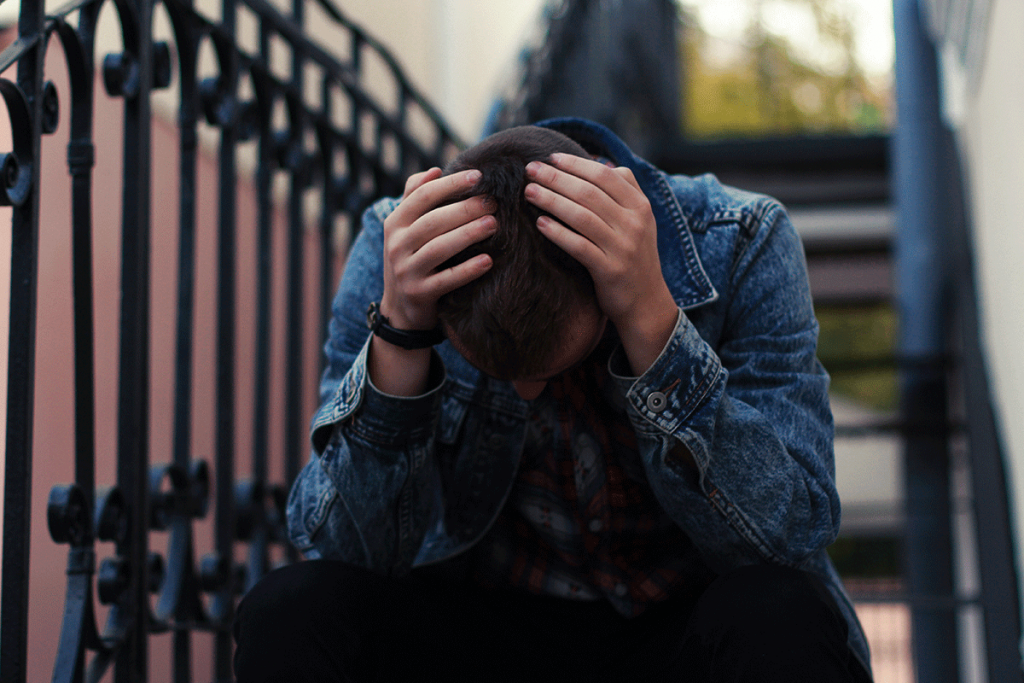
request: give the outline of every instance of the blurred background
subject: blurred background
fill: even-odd
[[[805,245],[821,333],[819,355],[833,377],[837,479],[844,504],[841,537],[830,550],[867,630],[878,683],[1021,681],[1020,637],[1024,494],[1024,354],[1021,349],[1024,237],[1013,209],[1024,185],[1024,3],[1014,0],[337,0],[333,5],[309,0],[300,16],[305,35],[342,60],[352,51],[351,24],[381,46],[358,67],[359,87],[385,113],[405,104],[405,87],[415,90],[452,135],[442,156],[495,130],[558,115],[584,116],[609,125],[642,155],[670,173],[715,173],[727,183],[771,194],[785,203]],[[28,640],[33,681],[51,669],[64,597],[62,560],[45,529],[47,491],[56,480],[70,480],[74,434],[57,420],[36,431]],[[39,315],[36,414],[71,414],[70,350],[55,340],[70,337],[70,282],[62,240],[41,241],[40,300],[59,302]],[[117,278],[119,219],[96,203],[97,317],[97,347],[98,453],[118,451],[116,414]],[[213,190],[221,128],[199,122],[199,165],[210,190],[197,192],[199,305],[193,325],[212,328],[212,280],[216,208]],[[239,221],[254,220],[262,187],[270,191],[275,221],[318,225],[325,195],[309,192],[294,206],[286,181],[256,186],[262,161],[257,147],[238,145]],[[151,457],[157,459],[170,439],[174,381],[171,345],[153,340]],[[155,163],[175,160],[183,82],[178,75],[152,97]],[[301,432],[313,409],[321,329],[314,313],[303,319]],[[356,229],[353,204],[324,230],[331,254],[318,273],[332,282],[343,267],[345,248]],[[290,49],[265,48],[241,12],[236,40],[283,74],[289,72]],[[194,452],[215,452],[220,422],[193,406],[195,429],[187,440]],[[213,352],[194,361],[196,406],[215,404]],[[152,335],[172,337],[171,320],[160,318],[162,296],[173,309],[175,297],[156,284],[153,293]],[[97,149],[117,147],[122,115],[97,116]],[[149,665],[151,680],[168,680],[170,644],[156,635]],[[109,2],[98,18],[97,46],[124,42]],[[154,227],[178,208],[156,209],[178,183],[154,178]],[[197,680],[208,680],[209,648],[199,634],[191,668]],[[16,39],[17,1],[0,4],[8,46]],[[156,13],[153,34],[174,44],[172,13]],[[196,553],[215,545],[211,524],[196,522]],[[172,231],[164,248],[155,236],[154,279],[159,284],[159,250],[174,253],[181,239]],[[223,6],[200,0],[193,8],[213,23],[223,20]],[[279,421],[270,426],[273,443],[305,438]],[[413,135],[431,128],[430,118],[399,118]],[[270,477],[286,483],[290,474],[270,450]],[[217,71],[214,50],[199,51],[198,71]],[[265,5],[295,18],[297,5],[282,1]],[[243,377],[237,394],[244,403],[256,389]],[[408,82],[396,97],[392,63]],[[241,436],[236,450],[249,452],[254,437]],[[66,167],[54,160],[52,175],[66,180]],[[288,561],[286,550],[271,549],[271,561]],[[150,543],[161,550],[170,541],[155,533]],[[95,469],[113,480],[113,461]],[[360,201],[386,190],[375,184]],[[298,85],[308,98],[318,85]]]

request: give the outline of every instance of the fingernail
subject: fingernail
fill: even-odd
[[[525,197],[532,199],[537,197],[538,191],[538,186],[534,184],[528,184],[524,190]]]
[[[474,184],[480,180],[483,174],[478,170],[471,170],[466,173],[465,178],[467,184]]]
[[[564,154],[556,152],[551,154],[549,158],[552,164],[557,164],[563,160]]]
[[[532,176],[536,175],[539,171],[541,167],[539,162],[534,161],[529,163],[526,167],[526,171],[527,175]]]

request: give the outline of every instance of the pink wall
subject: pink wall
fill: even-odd
[[[30,593],[29,680],[46,680],[51,676],[64,607],[66,548],[53,544],[46,529],[46,502],[52,484],[73,481],[73,410],[70,218],[70,183],[66,162],[70,100],[63,54],[58,41],[53,40],[47,57],[47,77],[57,84],[62,109],[59,130],[43,140],[41,203],[32,511],[32,545]],[[96,327],[97,485],[115,483],[119,300],[122,127],[123,102],[108,98],[97,78],[93,208]],[[150,463],[169,461],[171,454],[173,409],[173,364],[177,286],[178,163],[176,127],[161,120],[153,120],[151,382]],[[194,382],[192,440],[194,457],[207,459],[212,471],[215,442],[215,343],[217,172],[215,159],[208,152],[199,160]],[[248,183],[238,184],[238,299],[236,422],[236,477],[249,472],[254,351],[256,206],[254,188]],[[284,262],[274,265],[274,313],[271,415],[283,416],[284,326]],[[314,311],[315,299],[312,295],[305,317],[303,421],[315,410],[315,387],[322,335]],[[151,681],[169,680],[170,636],[151,637]],[[274,417],[269,425],[272,481],[282,481],[283,419]],[[197,636],[193,670],[196,681],[212,677],[208,636]],[[309,294],[316,291],[319,261],[314,231],[306,239],[306,283]],[[0,238],[0,303],[9,299],[9,242]],[[196,527],[196,556],[212,551],[212,525],[209,517]],[[284,221],[277,217],[274,239],[276,252],[284,248]],[[0,149],[11,149],[9,125],[0,122]],[[167,547],[165,534],[151,533],[151,549],[161,552]],[[0,315],[0,351],[6,351],[7,318]],[[10,210],[0,210],[0,225],[9,225]],[[100,559],[111,552],[110,544],[99,544]],[[236,549],[236,560],[242,560],[244,548]],[[98,603],[101,626],[106,612]]]

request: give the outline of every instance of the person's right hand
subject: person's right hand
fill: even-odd
[[[479,181],[479,170],[464,171],[442,177],[440,168],[434,168],[411,176],[407,181],[402,201],[384,222],[383,270],[384,288],[380,309],[394,328],[412,330],[433,329],[437,324],[437,301],[443,295],[479,277],[492,266],[492,258],[482,253],[454,267],[439,269],[442,264],[469,246],[492,235],[497,225],[488,198],[477,196],[442,206],[444,202],[471,189]]]

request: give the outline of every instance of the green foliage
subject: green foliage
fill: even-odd
[[[735,43],[724,43],[722,38],[710,35],[698,22],[695,4],[721,0],[682,0],[680,7],[680,35],[684,135],[691,139],[754,137],[808,134],[884,132],[888,125],[890,106],[888,82],[868,75],[856,57],[857,35],[848,4],[838,0],[747,0],[745,7],[740,0],[730,0],[736,7],[751,9],[750,20]],[[892,358],[896,341],[896,314],[889,306],[866,309],[843,309],[818,311],[821,328],[819,354],[828,369],[830,359]],[[853,372],[831,367],[833,391],[883,411],[895,410],[898,400],[896,371],[892,366]],[[778,9],[779,2],[809,21],[813,34],[793,38],[796,32],[774,33],[766,26],[765,14]]]
[[[681,13],[682,35],[680,39],[683,79],[683,130],[690,139],[787,135],[802,133],[871,133],[883,131],[887,126],[889,95],[887,86],[870,80],[855,58],[854,32],[851,18],[840,11],[832,0],[793,0],[808,7],[819,30],[814,42],[829,47],[829,54],[842,57],[812,63],[785,37],[767,32],[757,15],[746,29],[745,38],[728,60],[712,58],[715,40],[694,19],[692,13],[684,9]]]
[[[820,326],[818,355],[832,376],[832,391],[856,400],[877,410],[892,411],[898,407],[898,386],[896,369],[891,366],[853,371],[842,371],[842,368],[830,367],[830,359],[885,359],[893,357],[897,336],[897,316],[892,307],[886,305],[865,309],[821,309],[816,312]]]

